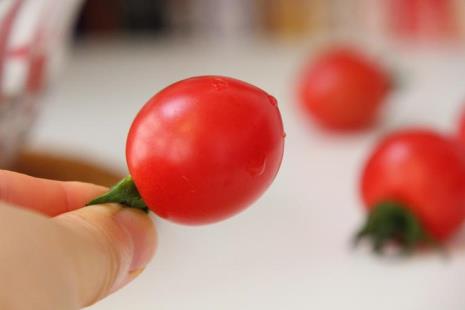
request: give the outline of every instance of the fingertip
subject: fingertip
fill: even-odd
[[[80,271],[75,273],[80,289],[79,298],[83,306],[89,305],[124,286],[133,280],[145,267],[154,255],[157,243],[157,237],[155,227],[149,216],[140,210],[124,208],[116,204],[106,204],[102,205],[94,205],[63,214],[55,218],[57,222],[69,228],[74,236],[69,239],[68,245],[70,249],[69,255],[77,258],[73,268]]]
[[[134,251],[130,269],[129,272],[142,269],[144,268],[153,256],[155,252],[157,243],[157,235],[155,227],[149,216],[143,211],[135,209],[123,208],[122,210],[115,214],[115,221],[123,227],[131,237],[134,247]]]
[[[127,208],[124,208],[115,214],[115,220],[128,235],[132,241],[133,249],[131,261],[126,278],[119,283],[115,283],[114,287],[111,290],[112,292],[124,286],[138,276],[145,268],[155,254],[157,245],[157,234],[155,226],[149,216],[144,212],[140,210]]]

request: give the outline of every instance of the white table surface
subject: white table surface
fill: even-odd
[[[125,170],[124,149],[126,134],[132,120],[140,107],[153,93],[172,82],[192,75],[215,74],[228,75],[248,81],[267,90],[278,99],[287,131],[285,158],[277,179],[265,195],[248,210],[231,219],[215,225],[198,227],[184,227],[156,219],[159,232],[159,252],[142,275],[128,287],[90,308],[97,310],[131,309],[182,310],[294,309],[421,310],[436,309],[465,310],[465,238],[457,238],[450,246],[451,257],[446,260],[436,253],[419,255],[406,260],[381,259],[371,254],[367,248],[351,249],[350,238],[362,220],[363,214],[357,191],[360,167],[376,139],[385,130],[411,124],[425,124],[451,131],[461,102],[465,97],[465,60],[460,52],[389,54],[391,58],[409,79],[400,91],[391,97],[383,124],[376,130],[367,133],[343,136],[325,134],[310,125],[295,106],[292,89],[294,77],[302,58],[309,51],[304,46],[284,45],[246,41],[233,43],[157,41],[117,41],[83,43],[76,47],[62,78],[48,98],[30,141],[32,148],[57,150],[92,160],[109,167]]]

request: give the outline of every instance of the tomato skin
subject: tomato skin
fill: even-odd
[[[322,126],[330,129],[343,130],[360,129],[368,127],[375,121],[380,107],[387,94],[390,87],[390,78],[379,65],[371,61],[362,54],[350,49],[337,48],[326,52],[310,62],[304,69],[299,81],[299,95],[301,104],[311,117],[315,119]]]
[[[225,219],[245,208],[262,194],[272,182],[276,175],[282,160],[284,145],[284,131],[280,113],[275,99],[259,88],[235,79],[217,76],[202,76],[188,79],[172,84],[151,98],[138,114],[131,127],[127,139],[126,154],[129,170],[140,193],[150,209],[163,218],[183,224],[206,224]]]
[[[369,159],[364,169],[361,180],[361,192],[366,208],[370,210],[383,201],[390,201],[397,202],[411,210],[424,227],[428,234],[438,240],[444,240],[457,230],[463,222],[465,217],[465,153],[463,148],[454,140],[431,131],[423,129],[413,129],[396,132],[386,137],[377,147]]]

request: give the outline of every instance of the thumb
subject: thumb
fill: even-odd
[[[86,207],[60,215],[53,219],[71,233],[64,234],[66,250],[71,261],[74,277],[73,281],[77,287],[79,299],[81,306],[87,306],[92,304],[125,285],[141,273],[155,252],[156,242],[156,233],[154,225],[148,216],[141,211],[127,208],[123,208],[115,204],[105,204]]]

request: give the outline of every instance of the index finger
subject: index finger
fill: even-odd
[[[34,210],[49,216],[54,216],[83,207],[87,202],[106,191],[106,187],[98,186],[93,184],[78,182],[66,182],[37,178],[5,170],[0,170],[0,200],[24,208]]]

